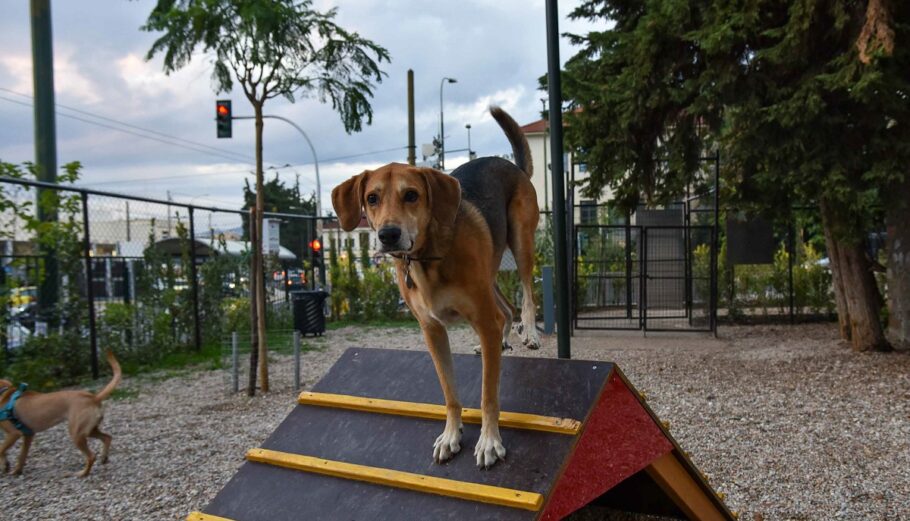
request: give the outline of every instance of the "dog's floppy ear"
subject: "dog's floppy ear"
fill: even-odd
[[[338,216],[340,224],[343,230],[350,231],[357,227],[360,222],[362,213],[363,192],[369,171],[365,171],[360,174],[353,177],[334,188],[332,192],[332,204]]]
[[[429,196],[428,201],[433,218],[440,224],[444,226],[453,226],[461,200],[461,189],[459,181],[451,176],[429,168],[420,169],[426,182]]]

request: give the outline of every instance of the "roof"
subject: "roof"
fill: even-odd
[[[340,222],[337,220],[332,220],[324,223],[323,228],[324,230],[329,229],[341,229]],[[365,228],[370,230],[370,226],[365,216],[361,215],[360,221],[356,227],[356,229]]]
[[[520,127],[520,129],[523,133],[528,134],[543,133],[548,125],[548,121],[544,119],[538,120]]]

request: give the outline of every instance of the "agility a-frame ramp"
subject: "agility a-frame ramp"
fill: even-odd
[[[297,406],[261,446],[247,451],[246,462],[203,511],[190,513],[191,521],[391,520],[442,519],[501,520],[559,520],[592,503],[626,511],[696,520],[732,520],[734,516],[615,364],[598,362],[503,356],[501,384],[501,433],[508,452],[505,459],[486,471],[476,468],[472,450],[479,436],[481,358],[455,354],[455,373],[460,395],[465,405],[462,452],[443,465],[432,462],[432,444],[444,426],[445,406],[432,361],[426,352],[349,348],[314,389],[300,394]]]

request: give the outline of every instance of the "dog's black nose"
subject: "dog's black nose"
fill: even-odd
[[[387,226],[382,228],[378,232],[378,236],[381,243],[387,246],[391,246],[397,244],[401,236],[401,230],[399,227],[391,226]]]

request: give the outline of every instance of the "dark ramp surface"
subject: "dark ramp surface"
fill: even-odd
[[[452,479],[547,494],[577,438],[572,436],[506,428],[500,429],[507,452],[506,460],[485,471],[477,469],[472,451],[479,435],[479,424],[465,424],[461,453],[443,466],[432,462],[432,445],[445,423],[438,421],[313,406],[298,405],[263,444],[263,448]],[[475,520],[531,520],[540,513],[313,474],[247,461],[204,511],[239,521],[468,519]],[[611,363],[510,357],[503,357],[500,395],[502,410],[585,420],[613,367]],[[443,396],[428,352],[352,348],[347,351],[312,391],[407,401],[444,404]],[[456,378],[462,405],[475,408],[480,406],[481,358],[473,355],[454,355]]]

